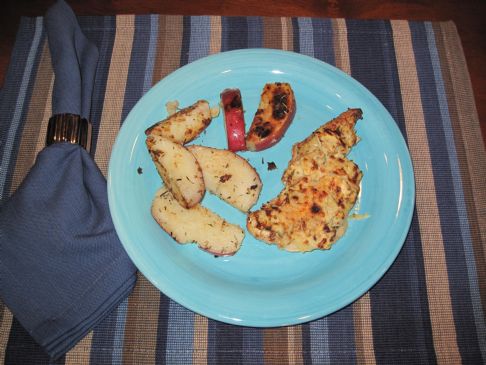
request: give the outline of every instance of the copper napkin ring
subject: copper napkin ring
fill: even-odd
[[[49,120],[46,136],[46,147],[54,143],[65,142],[75,144],[79,144],[89,152],[91,147],[92,129],[91,123],[86,119],[74,114],[64,113],[66,114],[57,114],[52,116]]]

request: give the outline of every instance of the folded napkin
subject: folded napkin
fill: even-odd
[[[45,350],[54,360],[69,350],[127,296],[133,288],[136,280],[136,269],[125,252],[116,234],[109,212],[106,181],[90,155],[81,146],[67,143],[56,143],[44,149],[37,157],[35,164],[15,193],[0,206],[0,297],[27,331]],[[53,112],[78,114],[84,117],[89,117],[92,90],[98,55],[97,48],[85,38],[70,7],[63,1],[58,1],[47,13],[45,22],[54,71],[56,76],[53,93]]]

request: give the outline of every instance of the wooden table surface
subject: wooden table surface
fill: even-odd
[[[300,16],[319,17],[335,17],[361,19],[396,19],[441,21],[454,20],[461,38],[470,74],[482,131],[483,140],[486,145],[486,0],[395,0],[327,0],[158,0],[66,0],[78,15],[149,14],[220,15]],[[0,15],[0,85],[2,85],[7,68],[19,22],[21,16],[41,16],[55,0],[7,0],[3,2],[4,8]]]

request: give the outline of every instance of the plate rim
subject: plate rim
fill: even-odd
[[[147,91],[135,104],[126,117],[117,135],[110,155],[107,178],[108,201],[111,215],[116,231],[125,250],[140,272],[161,292],[184,307],[194,312],[218,321],[241,326],[247,326],[263,328],[269,328],[301,324],[327,316],[347,306],[360,298],[379,282],[394,263],[403,247],[410,228],[415,208],[416,188],[414,170],[410,152],[404,136],[388,110],[375,95],[357,80],[343,71],[336,67],[313,57],[295,52],[274,49],[256,48],[249,48],[222,52],[204,57],[178,68],[160,80]],[[213,60],[240,54],[252,55],[270,54],[305,60],[347,79],[368,96],[393,123],[392,129],[400,140],[400,147],[405,153],[399,157],[411,168],[404,172],[403,180],[407,180],[407,186],[406,191],[408,195],[408,210],[402,213],[404,218],[404,224],[393,250],[377,265],[374,275],[370,275],[359,287],[344,294],[340,303],[309,315],[302,319],[286,316],[290,320],[276,322],[275,316],[271,321],[266,318],[235,320],[217,315],[216,311],[209,313],[198,306],[193,302],[188,303],[178,292],[166,287],[162,288],[161,283],[154,279],[151,275],[147,275],[147,269],[130,245],[125,243],[125,240],[130,240],[125,234],[120,217],[116,212],[117,204],[113,187],[114,157],[120,146],[123,128],[126,122],[133,117],[142,99],[158,91],[164,84],[168,83],[180,73],[187,72],[187,69]]]

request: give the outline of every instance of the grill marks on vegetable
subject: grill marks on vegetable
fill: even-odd
[[[275,95],[274,96],[272,100],[273,108],[273,117],[278,120],[283,119],[286,115],[288,112],[288,108],[287,103],[288,95],[284,93],[279,93]]]
[[[254,116],[254,118],[248,134],[246,138],[246,142],[248,150],[255,151],[263,150],[272,146],[280,140],[290,124],[295,114],[295,98],[290,84],[277,82],[275,83],[269,83],[264,86],[259,105]]]
[[[255,129],[254,130],[257,135],[261,138],[264,138],[268,136],[272,131],[272,126],[270,122],[262,122],[264,121],[260,119],[261,124],[256,125]]]
[[[232,108],[241,108],[242,106],[241,98],[239,94],[236,94],[231,101],[232,102],[228,105]]]
[[[287,105],[288,95],[279,88],[275,95],[273,97],[271,102],[272,104],[272,117],[276,120],[280,121],[285,117],[289,110]],[[254,131],[260,138],[264,138],[268,136],[272,133],[272,123],[264,120],[259,116],[263,113],[263,109],[259,108],[255,114],[254,122],[256,122]],[[270,87],[268,86],[265,88],[270,89]]]

